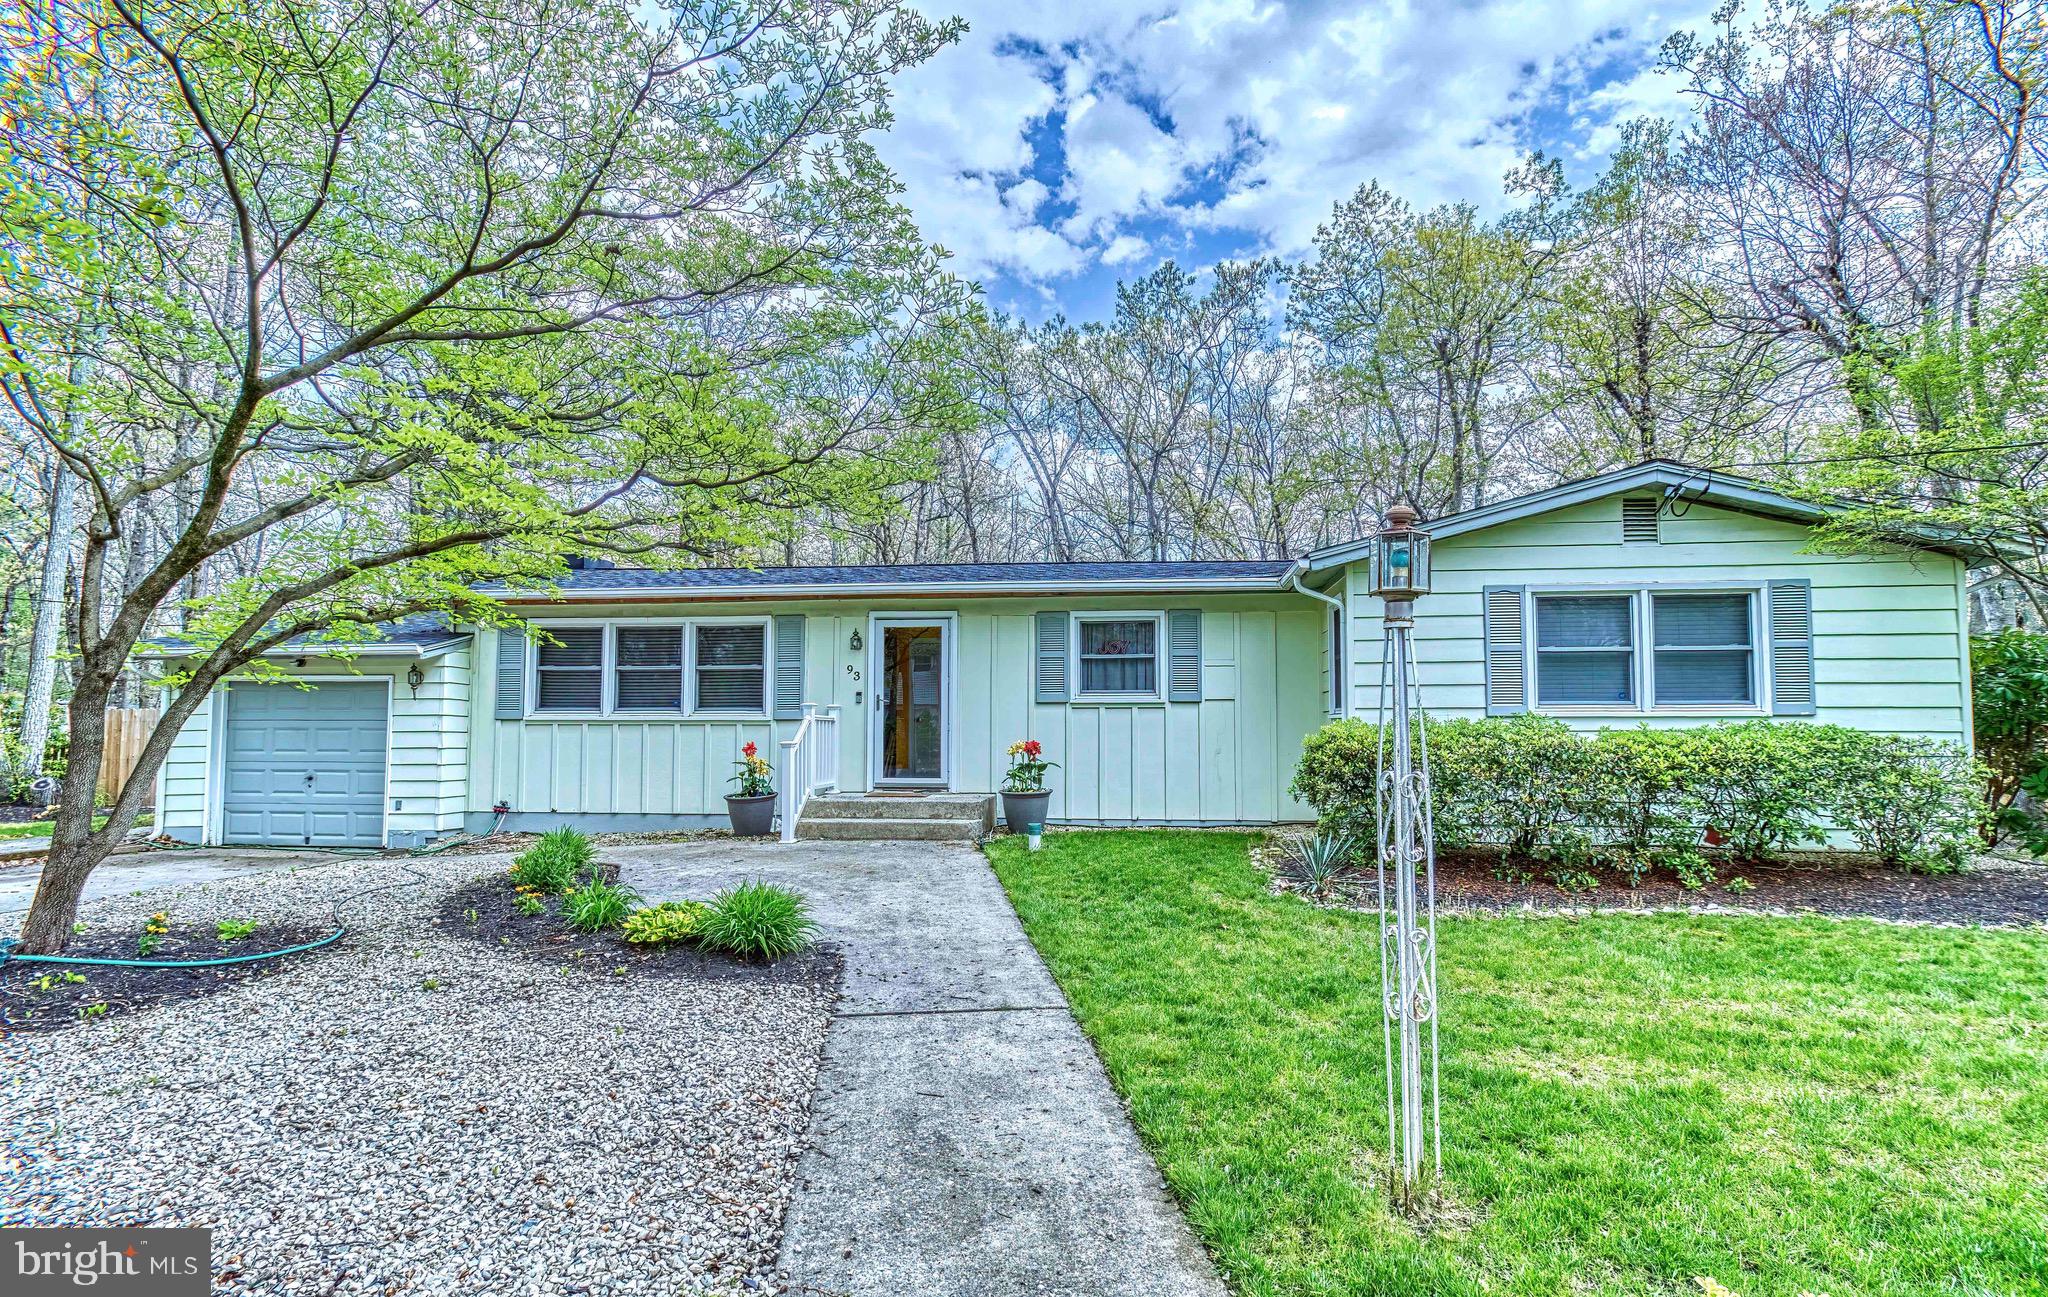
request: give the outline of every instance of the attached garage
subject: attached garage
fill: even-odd
[[[233,844],[375,848],[385,845],[384,819],[389,721],[389,685],[381,681],[323,682],[305,687],[287,684],[240,684],[224,692],[225,728],[222,746],[222,842]]]

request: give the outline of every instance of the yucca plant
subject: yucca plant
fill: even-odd
[[[1349,867],[1350,859],[1356,844],[1350,835],[1326,832],[1293,843],[1290,858],[1290,873],[1305,892],[1318,898],[1328,895],[1338,877]]]
[[[795,892],[764,882],[748,882],[718,893],[710,903],[710,911],[696,923],[696,937],[702,946],[747,959],[773,960],[805,949],[811,944],[818,925],[809,917],[804,899]]]

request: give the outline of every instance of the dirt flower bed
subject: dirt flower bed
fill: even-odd
[[[525,957],[601,975],[623,977],[656,976],[749,980],[784,985],[822,986],[836,984],[841,962],[837,952],[819,947],[769,963],[749,963],[687,943],[648,945],[627,942],[615,928],[591,934],[570,929],[562,914],[564,899],[559,896],[540,897],[542,909],[532,914],[521,909],[509,874],[495,871],[450,892],[439,906],[433,922],[444,933],[475,940]],[[599,876],[608,883],[617,881],[618,865],[606,862],[598,864]]]
[[[285,956],[198,969],[56,964],[10,961],[0,968],[0,1036],[31,1032],[53,1032],[92,1024],[165,1002],[206,997],[240,984],[272,976],[325,953],[332,946]],[[155,936],[154,948],[145,955],[138,950],[144,931],[141,927],[91,927],[74,937],[64,952],[67,956],[163,961],[198,961],[242,956],[312,943],[334,931],[332,927],[264,923],[229,941],[216,926],[180,924],[172,917]]]
[[[1716,860],[1714,881],[1692,890],[1667,873],[1653,873],[1632,888],[1619,872],[1595,869],[1592,889],[1568,894],[1541,877],[1525,882],[1496,876],[1493,852],[1446,852],[1437,863],[1437,897],[1440,911],[1492,913],[1708,909],[1873,918],[1893,921],[2019,927],[2048,923],[2048,866],[1990,858],[1961,873],[1931,876],[1911,874],[1881,865],[1872,857],[1855,853],[1797,852],[1778,863],[1738,865]],[[1377,909],[1376,878],[1369,858],[1340,877],[1329,902],[1357,910]],[[1274,838],[1254,853],[1278,892],[1304,890],[1288,871],[1289,841]]]

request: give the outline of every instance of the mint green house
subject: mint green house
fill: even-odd
[[[537,634],[405,624],[370,645],[294,645],[275,659],[305,683],[223,686],[181,734],[157,790],[161,831],[199,842],[399,846],[493,826],[652,830],[721,825],[732,764],[749,741],[777,764],[786,834],[800,827],[811,794],[991,793],[1000,787],[1011,742],[1036,738],[1053,762],[1051,820],[1079,824],[1258,825],[1309,818],[1286,789],[1304,738],[1334,715],[1373,716],[1380,677],[1380,618],[1362,541],[1283,561],[944,565],[656,571],[583,566],[548,593],[506,593],[504,600]],[[1849,557],[1808,552],[1815,507],[1729,477],[1653,462],[1424,524],[1435,538],[1434,591],[1418,604],[1416,640],[1425,708],[1443,716],[1542,712],[1584,727],[1780,716],[1965,742],[1970,734],[1964,554],[1942,548]]]

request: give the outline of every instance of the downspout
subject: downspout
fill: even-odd
[[[1297,592],[1327,604],[1337,611],[1346,630],[1345,643],[1349,641],[1349,611],[1344,600],[1307,587],[1300,578],[1307,567],[1307,560],[1298,560],[1288,574],[1287,583]],[[1352,693],[1347,669],[1341,673],[1346,677],[1343,681],[1337,711],[1339,718],[1348,719],[1353,718]],[[1339,667],[1336,659],[1337,647],[1331,647],[1333,680],[1339,675]]]

